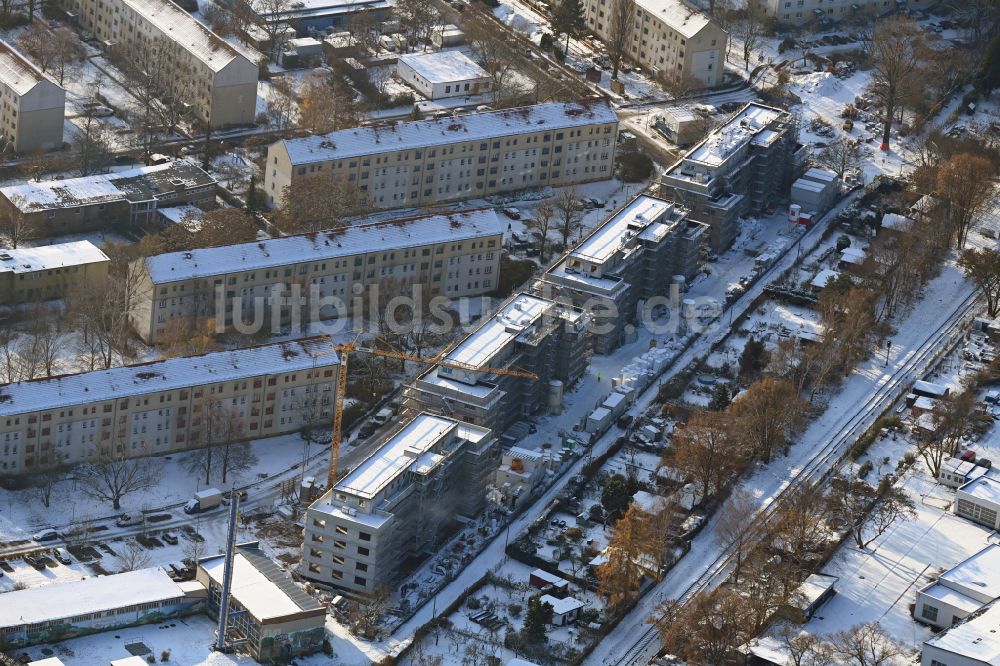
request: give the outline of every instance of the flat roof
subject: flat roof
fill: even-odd
[[[17,627],[112,610],[133,605],[183,598],[185,594],[178,584],[172,580],[162,568],[158,567],[111,575],[93,577],[77,581],[57,583],[3,593],[3,601],[0,605],[0,627]]]
[[[983,602],[940,583],[934,583],[920,591],[921,594],[968,613],[974,612],[983,606]]]
[[[59,86],[51,77],[44,73],[7,41],[0,40],[0,81],[11,89],[18,95],[24,95],[35,87],[38,83],[47,80],[53,84]]]
[[[123,367],[16,382],[0,387],[0,417],[101,401],[107,401],[191,386],[228,381],[276,372],[290,372],[338,364],[337,354],[331,353],[318,358],[313,357],[314,353],[330,351],[330,343],[323,337],[312,337],[249,348],[208,353],[196,356],[178,357]]]
[[[973,660],[993,666],[1000,666],[1000,604],[994,602],[981,611],[972,614],[958,624],[954,625],[925,642],[925,646],[930,646],[953,654],[965,656]]]
[[[568,581],[557,575],[548,572],[539,568],[537,568],[530,572],[530,576],[537,578],[553,585],[564,586],[568,585]]]
[[[439,52],[406,54],[399,57],[399,62],[409,67],[417,74],[431,83],[446,83],[478,79],[489,79],[489,74],[481,66],[460,51],[437,51]]]
[[[996,504],[1000,504],[1000,479],[996,478],[988,472],[987,473],[962,485],[958,490],[969,496]],[[1000,596],[999,591],[996,596]]]
[[[711,19],[706,15],[693,8],[680,0],[638,0],[637,3],[639,7],[668,25],[683,36],[691,38],[711,23]]]
[[[619,249],[629,233],[639,233],[674,209],[676,204],[659,198],[647,195],[639,195],[601,224],[573,249],[569,252],[568,256],[596,263],[604,263]]]
[[[15,249],[0,250],[0,273],[11,272],[15,274],[33,272],[43,270],[109,261],[108,257],[90,241],[84,240],[59,244],[34,247],[23,247]]]
[[[277,619],[305,612],[325,611],[323,606],[309,596],[257,548],[242,545],[237,547],[233,560],[231,595],[246,611],[259,620]],[[202,559],[198,564],[216,584],[222,585],[225,561],[225,555]]]
[[[285,3],[276,11],[264,11],[264,7],[256,7],[255,12],[262,18],[268,20],[295,18],[306,16],[322,16],[358,12],[391,6],[387,0],[296,0],[292,3]]]
[[[585,603],[571,596],[560,599],[547,594],[540,597],[540,602],[551,604],[554,615],[562,615],[584,607]]]
[[[808,576],[799,586],[796,590],[795,596],[804,601],[806,605],[810,605],[816,602],[821,596],[834,587],[839,578],[836,576],[814,573]]]
[[[448,360],[476,367],[487,365],[492,357],[531,326],[552,306],[554,302],[525,293],[521,293],[510,300],[500,310],[464,339],[444,357]]]
[[[448,242],[503,234],[503,227],[493,209],[485,208],[450,213],[403,217],[385,221],[258,241],[168,253],[145,258],[146,267],[153,282],[162,283],[226,274],[236,271],[256,270],[310,261],[319,261],[371,252]]]
[[[482,112],[447,118],[402,122],[391,122],[381,125],[341,130],[322,135],[283,140],[276,143],[283,145],[293,165],[338,159],[469,141],[479,141],[494,137],[570,128],[592,124],[617,122],[617,116],[607,100],[596,99],[579,102],[553,102],[496,111]]]
[[[457,420],[426,413],[420,413],[382,443],[377,450],[336,483],[334,490],[368,498],[375,497],[383,488],[405,471],[428,461],[421,457],[427,453],[442,439],[454,431],[458,437],[478,441],[489,434],[489,430],[461,423]]]
[[[773,121],[788,113],[783,110],[751,101],[739,112],[723,125],[715,129],[706,139],[690,150],[683,159],[701,163],[711,166],[719,166],[732,154],[750,142]]]
[[[126,5],[210,68],[213,72],[218,72],[240,56],[252,64],[256,59],[224,40],[177,5],[169,0],[120,0]]]
[[[116,172],[62,180],[53,180],[37,182],[29,181],[16,185],[0,188],[0,193],[23,212],[61,208],[71,208],[123,200],[134,201],[144,201],[153,199],[162,194],[174,193],[181,187],[186,190],[214,185],[217,180],[194,163],[182,160],[156,165],[138,167]]]

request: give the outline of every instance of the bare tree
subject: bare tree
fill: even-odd
[[[733,480],[740,462],[740,457],[732,437],[732,419],[722,412],[700,412],[693,415],[683,427],[675,430],[671,444],[664,455],[664,463],[676,470],[687,479],[693,479],[698,485],[701,496],[706,499],[713,498]]]
[[[995,197],[993,179],[996,174],[996,169],[990,161],[983,157],[969,154],[960,154],[953,157],[938,170],[938,191],[948,206],[949,219],[953,228],[956,247],[963,248],[973,220],[981,216],[991,208]]]
[[[963,252],[958,262],[968,279],[974,282],[979,288],[987,300],[987,313],[990,318],[995,318],[1000,310],[1000,252],[992,248],[974,248]]]
[[[754,518],[757,512],[757,507],[752,495],[743,490],[737,490],[729,499],[724,506],[716,524],[716,532],[727,548],[731,548],[735,559],[733,576],[734,584],[738,585],[744,559],[753,548],[759,538],[754,523]]]
[[[378,52],[379,46],[379,41],[378,24],[371,12],[366,10],[363,10],[355,13],[350,22],[348,28],[355,43],[367,54],[374,54]]]
[[[138,543],[130,540],[127,543],[123,552],[119,553],[118,557],[121,572],[129,572],[134,571],[148,567],[151,561],[149,553]]]
[[[581,197],[574,187],[563,190],[555,199],[554,205],[557,219],[557,228],[561,236],[563,246],[567,247],[573,234],[581,229],[582,214],[584,209]]]
[[[121,509],[121,500],[127,495],[153,488],[157,479],[149,460],[141,458],[130,458],[122,446],[115,446],[122,451],[113,450],[109,447],[99,451],[95,461],[83,464],[78,470],[77,475],[82,484],[83,492],[94,499],[111,502],[115,511]],[[112,438],[120,443],[120,438]]]
[[[608,19],[608,38],[606,42],[608,55],[612,68],[612,81],[618,78],[619,69],[623,59],[627,56],[627,50],[633,30],[634,10],[633,0],[613,0]]]
[[[437,23],[438,13],[432,0],[398,0],[396,4],[396,12],[401,24],[405,26],[413,42],[423,44],[425,49],[430,36],[430,32]]]
[[[52,495],[58,485],[67,480],[68,476],[65,470],[55,469],[32,477],[32,490],[34,495],[45,508],[49,508],[51,504]]]
[[[248,6],[240,10],[247,19],[252,23],[266,36],[269,47],[268,56],[271,61],[276,61],[277,57],[282,51],[287,42],[286,34],[289,26],[285,21],[284,16],[292,4],[291,0],[236,0],[236,4],[244,3]]]
[[[539,262],[544,265],[547,259],[547,252],[549,240],[548,236],[553,227],[555,218],[556,211],[554,205],[549,201],[543,201],[536,210],[534,216],[530,219],[525,221],[526,228],[532,232],[539,249]]]
[[[869,524],[868,539],[858,539],[859,532],[855,533],[857,545],[862,549],[867,548],[870,543],[882,535],[895,523],[900,520],[913,520],[916,516],[915,504],[903,488],[892,485],[892,477],[884,477],[881,482],[878,491],[879,497],[871,512]]]
[[[465,32],[473,53],[486,72],[490,75],[493,106],[501,106],[508,100],[516,98],[519,91],[516,85],[516,78],[518,59],[515,52],[515,42],[506,37],[503,31],[499,29],[496,19],[485,11],[475,6],[470,6],[464,25]]]
[[[282,230],[289,233],[299,233],[335,229],[345,225],[347,218],[365,213],[369,208],[360,190],[354,183],[342,178],[335,178],[325,173],[297,177],[284,192],[284,204],[275,214],[275,221]]]
[[[340,76],[315,73],[306,77],[300,92],[300,125],[320,134],[358,126],[360,119],[359,111],[350,88]]]
[[[106,125],[100,121],[96,115],[96,109],[92,107],[87,107],[78,126],[80,131],[73,137],[72,144],[76,170],[80,176],[86,176],[101,172],[113,162],[112,140]],[[102,85],[102,79],[99,75],[91,85],[95,98],[99,95]]]
[[[803,631],[798,627],[788,624],[782,624],[777,631],[776,635],[789,659],[789,666],[832,666],[834,662],[829,645],[820,637]]]
[[[789,380],[767,377],[753,384],[733,401],[730,412],[734,420],[734,431],[739,433],[748,457],[768,462],[776,452],[785,447],[793,434],[805,419],[805,402],[799,395],[794,385]]]
[[[872,69],[869,87],[883,113],[883,126],[882,149],[888,150],[892,124],[897,110],[905,100],[905,93],[912,88],[913,79],[919,71],[921,60],[920,55],[925,43],[925,33],[912,18],[901,15],[894,15],[878,21],[875,25],[869,51]]]
[[[26,213],[31,209],[32,205],[23,195],[13,193],[3,205],[3,209],[0,215],[0,232],[10,246],[15,249],[26,240],[30,240],[39,235],[41,231]]]
[[[939,477],[943,463],[957,452],[967,428],[971,425],[973,412],[978,402],[974,391],[964,391],[955,395],[950,395],[937,400],[931,415],[934,429],[925,433],[919,438],[917,450],[934,479]]]
[[[843,178],[846,172],[857,168],[860,163],[861,155],[860,143],[852,139],[842,137],[832,142],[817,155],[817,162],[835,171],[839,177]]]
[[[758,47],[765,31],[766,14],[762,3],[748,2],[746,8],[740,11],[739,17],[732,25],[731,35],[739,40],[742,44],[742,52],[745,69],[749,70],[751,56]]]
[[[351,603],[348,613],[349,620],[354,631],[363,636],[370,638],[374,636],[378,628],[378,620],[391,603],[391,594],[388,588],[380,586],[371,594],[357,599]]]
[[[753,637],[750,627],[746,598],[727,587],[719,587],[695,595],[682,607],[674,602],[668,602],[660,607],[664,620],[659,623],[661,641],[665,650],[691,663],[704,664],[724,664],[728,662],[735,649]]]
[[[892,666],[903,663],[902,658],[907,655],[906,647],[894,640],[877,622],[852,626],[849,630],[842,630],[828,636],[833,654],[837,659],[837,663],[854,666]]]

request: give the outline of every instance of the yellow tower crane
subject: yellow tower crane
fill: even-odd
[[[327,489],[332,489],[338,477],[340,447],[342,439],[342,424],[348,372],[348,360],[351,353],[360,352],[382,357],[452,368],[477,373],[511,376],[533,380],[539,380],[538,374],[522,370],[487,367],[481,367],[444,359],[450,348],[433,357],[424,357],[393,350],[359,345],[360,333],[353,341],[345,344],[339,344],[327,335],[322,336],[332,345],[330,350],[313,354],[314,358],[336,352],[339,356],[338,378],[333,420],[331,444],[331,455],[328,478]]]

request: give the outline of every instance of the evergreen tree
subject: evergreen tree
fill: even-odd
[[[979,70],[980,82],[981,87],[987,91],[991,91],[1000,86],[1000,34],[992,39],[985,51],[980,62]]]
[[[709,409],[716,411],[722,411],[731,403],[731,397],[729,387],[725,382],[719,382],[715,387],[711,400],[709,404]]]
[[[522,629],[522,640],[529,644],[536,645],[543,644],[547,641],[546,634],[546,624],[551,620],[553,609],[550,604],[541,602],[539,596],[534,596],[528,602],[524,625]]]
[[[617,520],[624,512],[631,502],[631,496],[634,491],[630,490],[630,485],[627,478],[622,475],[616,473],[608,482],[603,489],[601,499],[601,503],[604,508],[608,520]]]
[[[553,31],[558,34],[564,34],[566,38],[566,53],[568,54],[570,37],[576,37],[585,27],[584,12],[581,0],[560,0],[554,11],[552,23]]]

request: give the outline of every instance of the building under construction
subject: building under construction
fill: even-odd
[[[444,358],[467,368],[484,368],[480,372],[436,365],[422,374],[404,390],[405,406],[409,413],[432,412],[490,429],[499,436],[516,422],[547,408],[558,408],[563,389],[572,385],[583,375],[588,363],[590,316],[570,306],[527,293],[513,295],[498,311],[458,343]],[[534,379],[490,373],[487,368],[514,368],[534,373],[538,378]]]
[[[793,114],[781,109],[751,102],[689,151],[684,157],[668,169],[661,181],[666,196],[680,203],[690,210],[691,217],[711,226],[711,249],[720,253],[729,248],[738,234],[738,217],[759,213],[770,206],[787,200],[792,182],[804,163],[806,150],[798,141],[797,125]]]
[[[303,577],[354,594],[370,594],[393,583],[441,544],[457,525],[456,516],[474,516],[482,510],[486,491],[499,462],[496,441],[488,429],[423,412],[383,439],[372,454],[342,478],[306,510],[303,550],[299,574]]]

